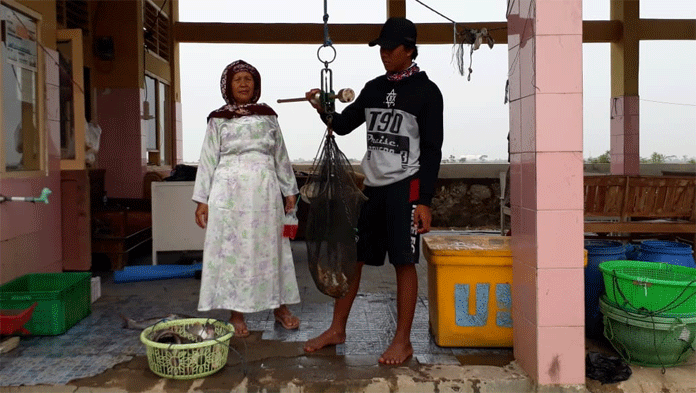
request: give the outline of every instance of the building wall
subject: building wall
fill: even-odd
[[[102,129],[100,147],[95,167],[108,169],[105,175],[107,196],[142,198],[142,179],[146,169],[142,120],[142,89],[144,77],[142,23],[142,0],[124,0],[116,2],[95,1],[88,4],[92,22],[88,31],[83,34],[84,65],[91,70],[95,119]],[[44,176],[0,178],[0,194],[11,196],[37,196],[45,186],[52,191],[48,204],[31,204],[23,202],[9,202],[0,204],[0,284],[27,273],[62,271],[64,267],[63,256],[82,252],[78,250],[63,250],[62,241],[66,234],[62,232],[60,150],[59,119],[59,68],[53,59],[57,59],[56,44],[56,1],[19,1],[20,4],[40,14],[42,19],[40,38],[44,52],[45,84],[43,137],[47,144],[47,168]],[[115,57],[111,62],[93,58],[93,37],[113,36]],[[65,201],[65,207],[79,201]]]
[[[152,58],[145,64],[144,42],[142,25],[143,0],[88,1],[91,24],[83,36],[84,66],[91,70],[91,87],[87,86],[92,97],[93,118],[102,129],[99,151],[94,167],[106,169],[105,187],[108,197],[140,198],[143,194],[143,177],[148,168],[145,147],[146,136],[142,118],[145,69],[172,84],[172,134],[174,163],[181,163],[182,137],[180,90],[178,76],[178,45],[172,44],[172,60],[170,64]],[[56,44],[56,3],[52,0],[39,1],[19,0],[20,4],[40,14],[42,18],[40,37],[45,53],[45,120],[43,126],[47,143],[47,168],[44,175],[32,177],[16,177],[0,179],[0,193],[9,196],[37,196],[45,186],[52,190],[48,205],[19,202],[0,203],[0,284],[27,273],[62,271],[64,267],[63,255],[81,254],[83,250],[63,250],[62,239],[66,234],[61,231],[62,214],[61,205],[68,206],[79,201],[61,201],[60,141],[59,126],[58,66],[50,59],[57,59]],[[94,56],[94,38],[106,36],[114,38],[114,60],[103,60]],[[178,1],[156,0],[156,6],[166,6],[170,18],[173,22],[178,19]]]
[[[110,60],[93,59],[94,71],[94,87],[98,89],[115,88],[137,89],[143,85],[143,45],[141,1],[127,0],[118,1],[99,1],[94,12],[96,13],[93,23],[93,37],[111,37],[113,41],[114,59]]]
[[[178,76],[178,49],[172,49],[169,63],[145,51],[142,20],[143,0],[123,0],[116,2],[99,1],[94,12],[94,37],[107,36],[114,38],[114,59],[109,61],[93,58],[96,115],[102,131],[96,168],[105,169],[105,188],[108,197],[139,198],[143,197],[143,177],[148,170],[167,171],[170,167],[147,167],[147,126],[142,119],[144,95],[144,76],[146,71],[170,84],[172,97],[171,124],[172,151],[165,153],[175,164],[182,161],[181,111]],[[178,19],[177,1],[155,1],[157,7],[166,6],[165,11],[172,21]]]
[[[46,102],[43,128],[46,134],[48,159],[47,171],[45,176],[26,178],[0,178],[0,192],[7,196],[38,196],[45,186],[53,192],[48,198],[49,204],[38,204],[23,202],[6,202],[0,204],[0,284],[29,273],[46,272],[60,272],[62,268],[61,221],[60,164],[60,151],[59,116],[58,65],[51,61],[46,61],[44,66],[45,72],[45,94]],[[46,59],[57,58],[57,52],[46,48],[47,54]]]

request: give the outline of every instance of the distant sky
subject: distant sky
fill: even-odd
[[[180,44],[184,160],[191,163],[198,160],[205,130],[205,120],[208,113],[224,104],[219,88],[220,75],[226,65],[237,59],[243,59],[259,69],[262,79],[261,100],[276,109],[291,159],[313,160],[326,128],[307,102],[278,104],[277,99],[303,96],[304,92],[320,85],[320,72],[324,65],[317,58],[317,45]],[[445,134],[443,157],[486,154],[489,160],[507,158],[508,106],[503,103],[508,70],[508,45],[499,44],[492,49],[483,46],[473,54],[471,81],[456,71],[452,45],[419,45],[418,64],[441,89],[445,104]],[[696,41],[642,41],[640,48],[640,155],[648,158],[654,151],[666,155],[696,157]],[[195,22],[250,22],[323,23],[324,0],[255,0],[252,4],[236,0],[179,0],[180,20]],[[583,44],[584,157],[596,157],[609,149],[610,93],[610,44]],[[377,47],[334,44],[337,54],[335,61],[329,65],[333,73],[334,90],[349,87],[359,92],[366,82],[384,72]],[[505,21],[506,0],[421,0],[456,22],[489,21]],[[382,0],[328,0],[329,23],[382,23],[386,17],[386,2]],[[641,18],[696,19],[696,0],[641,0]],[[347,157],[360,159],[366,150],[364,127],[336,140]],[[407,0],[407,17],[416,23],[448,22],[414,0]],[[583,5],[583,20],[605,20],[609,18],[609,0],[584,0]],[[337,101],[337,112],[346,106]],[[469,66],[468,47],[464,65]]]

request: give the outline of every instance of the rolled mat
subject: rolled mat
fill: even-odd
[[[187,265],[145,265],[127,266],[122,270],[114,271],[114,283],[123,283],[141,281],[146,281],[166,279],[177,278],[190,278],[195,276],[196,271],[202,270],[202,263],[196,263]]]

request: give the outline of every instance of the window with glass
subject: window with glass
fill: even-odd
[[[2,66],[2,75],[0,81],[2,89],[2,100],[0,104],[2,110],[0,147],[3,153],[0,157],[0,164],[4,172],[16,172],[41,170],[43,165],[42,152],[43,152],[40,125],[38,90],[38,82],[37,19],[18,9],[3,3],[0,8],[2,43],[0,54],[0,62]]]
[[[172,141],[171,132],[171,114],[170,91],[169,85],[160,80],[146,74],[145,79],[145,95],[143,115],[146,124],[147,138],[148,165],[169,165],[171,162]]]

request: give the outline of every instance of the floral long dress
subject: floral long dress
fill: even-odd
[[[233,119],[213,118],[209,120],[196,177],[192,200],[208,204],[209,212],[204,245],[203,266],[198,310],[224,309],[242,312],[256,312],[289,304],[299,303],[300,299],[289,239],[282,237],[284,206],[282,196],[298,194],[298,188],[276,116],[251,115]]]

